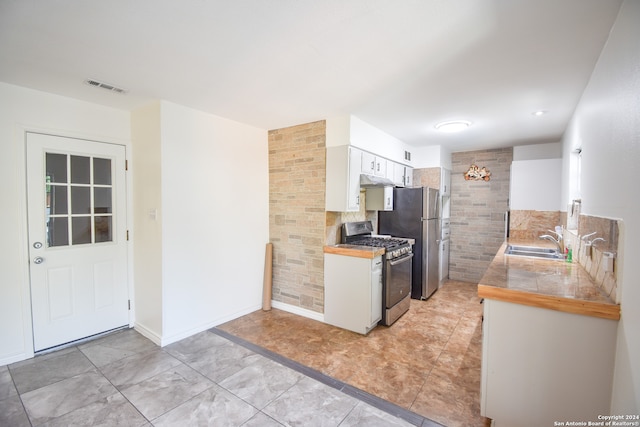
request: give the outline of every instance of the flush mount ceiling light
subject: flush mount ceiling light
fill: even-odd
[[[471,125],[471,122],[467,121],[459,120],[451,121],[441,122],[435,125],[435,127],[438,131],[446,133],[452,133],[459,132],[465,129]]]
[[[532,113],[535,116],[540,116],[544,115],[548,113],[548,111],[544,110],[539,110]]]

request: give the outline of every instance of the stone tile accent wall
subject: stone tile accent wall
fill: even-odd
[[[538,239],[540,235],[549,234],[547,230],[555,230],[556,226],[563,225],[561,220],[563,216],[560,211],[546,211],[524,210],[514,210],[510,212],[510,227],[509,238],[532,240]]]
[[[413,187],[429,187],[433,188],[440,189],[441,173],[441,167],[432,167],[434,168],[429,168],[413,169]]]
[[[508,208],[510,177],[510,168],[513,157],[513,148],[452,153],[451,204],[451,236],[449,276],[453,280],[475,282],[479,281],[504,240],[505,225],[504,216]],[[491,181],[465,181],[464,174],[472,164],[489,169],[491,173]]]
[[[326,126],[324,121],[269,131],[269,164],[270,240],[273,244],[274,255],[273,264],[273,299],[277,301],[322,313],[324,308],[324,263],[323,246],[325,242],[325,218]]]

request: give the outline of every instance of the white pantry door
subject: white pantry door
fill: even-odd
[[[26,140],[30,273],[34,344],[35,352],[127,325],[129,320],[127,270],[125,156],[125,146],[27,132]]]

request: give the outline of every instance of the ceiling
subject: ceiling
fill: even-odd
[[[162,99],[264,129],[275,129],[348,114],[352,114],[412,146],[442,145],[453,152],[559,141],[586,85],[621,5],[619,0],[180,0],[0,0],[0,81],[131,111],[154,100]],[[439,121],[463,119],[473,122],[465,132],[443,135],[433,127]],[[94,79],[128,90],[124,95],[85,85],[85,79]],[[536,110],[547,110],[546,115],[534,116]]]

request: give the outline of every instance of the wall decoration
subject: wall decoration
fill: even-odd
[[[465,180],[481,180],[488,181],[490,180],[491,172],[485,167],[479,168],[476,164],[472,164],[469,169],[464,175]]]

